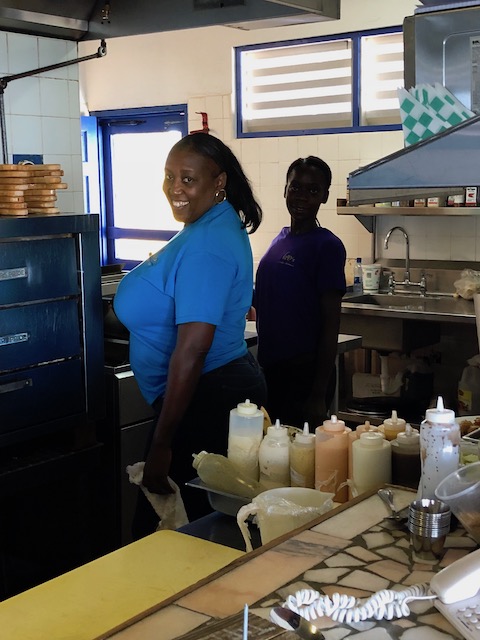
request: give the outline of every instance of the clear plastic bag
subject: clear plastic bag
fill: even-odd
[[[471,300],[475,294],[480,292],[480,272],[469,269],[461,271],[460,279],[455,281],[454,284],[457,295],[465,299]]]
[[[250,516],[254,516],[260,530],[261,539],[263,544],[314,519],[332,509],[334,505],[333,500],[334,494],[319,491],[314,489],[295,487],[282,487],[265,491],[253,498],[252,502],[240,508],[237,514],[237,522],[245,542],[247,552],[252,550],[250,532],[246,521]]]

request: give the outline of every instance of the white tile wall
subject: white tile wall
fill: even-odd
[[[57,205],[62,213],[84,213],[80,137],[80,110],[78,65],[72,65],[10,82],[4,92],[7,144],[8,156],[5,162],[12,162],[12,154],[42,154],[46,163],[60,163],[64,172],[64,180],[69,186],[68,190],[57,190]],[[77,44],[69,41],[4,32],[0,32],[0,75],[9,75],[28,71],[78,58]]]

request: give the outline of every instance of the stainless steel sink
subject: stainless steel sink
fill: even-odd
[[[373,307],[379,310],[382,309],[393,311],[404,314],[428,314],[450,316],[455,317],[474,318],[474,307],[472,301],[456,298],[452,296],[432,295],[427,294],[424,298],[418,295],[377,293],[373,294],[366,293],[355,296],[349,296],[345,298],[343,304],[356,307]]]
[[[411,294],[398,292],[392,295],[385,293],[346,295],[342,301],[341,332],[362,335],[362,345],[367,348],[389,351],[409,352],[413,349],[434,344],[440,339],[441,323],[454,323],[475,324],[475,315],[473,302],[448,295],[428,294],[423,298],[416,292]]]

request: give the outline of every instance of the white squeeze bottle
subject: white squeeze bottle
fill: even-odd
[[[435,499],[435,490],[439,483],[448,475],[458,469],[460,461],[460,444],[461,440],[460,427],[456,421],[454,411],[444,408],[443,398],[438,396],[436,409],[427,409],[425,419],[420,426],[420,442],[421,476],[418,493],[420,498]]]
[[[287,428],[280,425],[280,421],[277,419],[275,425],[268,427],[267,434],[262,441],[260,447],[259,452],[260,484],[263,490],[291,485],[290,484],[290,441]]]
[[[381,432],[366,431],[361,434],[359,438],[352,443],[352,480],[355,488],[359,494],[391,482],[391,446],[390,442],[386,440]]]
[[[303,433],[299,432],[295,433],[293,442],[290,445],[290,485],[294,487],[315,488],[315,434],[309,433],[309,425],[305,421],[304,426]]]
[[[251,403],[249,399],[239,405],[230,411],[227,457],[235,467],[252,480],[258,481],[259,475],[258,458],[259,448],[263,438],[263,429],[264,415],[262,411],[258,409],[257,404]]]

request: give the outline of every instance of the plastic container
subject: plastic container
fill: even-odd
[[[453,472],[441,481],[435,491],[436,497],[448,505],[465,529],[474,539],[480,545],[480,462],[476,462],[465,466]]]
[[[285,487],[290,485],[290,441],[287,428],[280,425],[278,418],[275,425],[268,427],[267,434],[262,441],[259,450],[259,467],[260,471],[259,482],[263,490],[279,487]]]
[[[334,493],[336,502],[346,502],[348,498],[347,478],[348,474],[348,449],[350,428],[346,427],[344,421],[338,419],[336,415],[332,415],[330,420],[325,420],[323,424],[316,428],[315,435],[315,486],[317,490]],[[342,484],[346,485],[339,488]]]
[[[362,280],[362,267],[361,258],[356,258],[356,262],[354,266],[353,277],[353,293],[360,293],[363,291]]]
[[[315,488],[315,434],[310,433],[308,423],[304,423],[303,433],[295,433],[293,441],[290,446],[290,485],[294,487]]]
[[[379,429],[385,436],[386,440],[392,441],[396,438],[398,434],[405,430],[406,426],[406,422],[403,418],[399,418],[396,410],[392,410],[391,418],[385,419],[382,425],[380,425]]]
[[[421,475],[419,487],[419,498],[435,499],[435,490],[442,480],[458,469],[460,460],[460,445],[461,437],[459,424],[455,420],[455,411],[444,408],[443,398],[439,395],[436,408],[427,410],[425,419],[420,426],[420,441]]]
[[[262,545],[317,518],[333,508],[333,493],[326,493],[307,488],[293,487],[284,487],[265,491],[255,497],[251,503],[240,508],[237,515],[237,521],[245,541],[247,552],[252,550],[249,531],[246,520],[254,514],[260,530]]]
[[[380,432],[366,431],[360,435],[360,437],[352,443],[352,479],[354,488],[358,495],[372,489],[377,488],[386,483],[390,483],[392,478],[391,463],[391,447],[390,442],[385,439]]]
[[[417,489],[420,480],[421,472],[420,447],[420,435],[418,430],[414,429],[407,422],[405,431],[398,434],[395,440],[391,441],[392,465],[392,483],[402,486]]]
[[[374,293],[379,291],[380,280],[382,268],[381,264],[374,263],[376,264],[362,265],[362,283],[364,292]]]
[[[348,478],[351,482],[352,478],[353,463],[352,456],[352,446],[353,442],[359,438],[362,433],[367,431],[378,432],[378,426],[371,425],[369,421],[365,421],[365,423],[357,426],[356,429],[351,431],[348,435]],[[349,484],[348,492],[349,498],[354,497],[350,486]]]
[[[480,367],[476,365],[470,364],[463,369],[461,378],[458,384],[458,412],[460,416],[479,414],[480,416]]]
[[[257,495],[261,490],[258,482],[254,482],[249,478],[243,475],[226,457],[219,454],[208,453],[204,450],[197,454],[193,454],[193,466],[197,471],[199,477],[207,486],[217,490],[236,495],[251,498]]]
[[[227,456],[234,466],[246,476],[254,481],[258,481],[259,477],[259,471],[258,460],[259,448],[263,438],[263,429],[264,415],[262,411],[258,409],[257,405],[247,400],[237,405],[238,406],[230,411],[229,422],[228,447]]]

